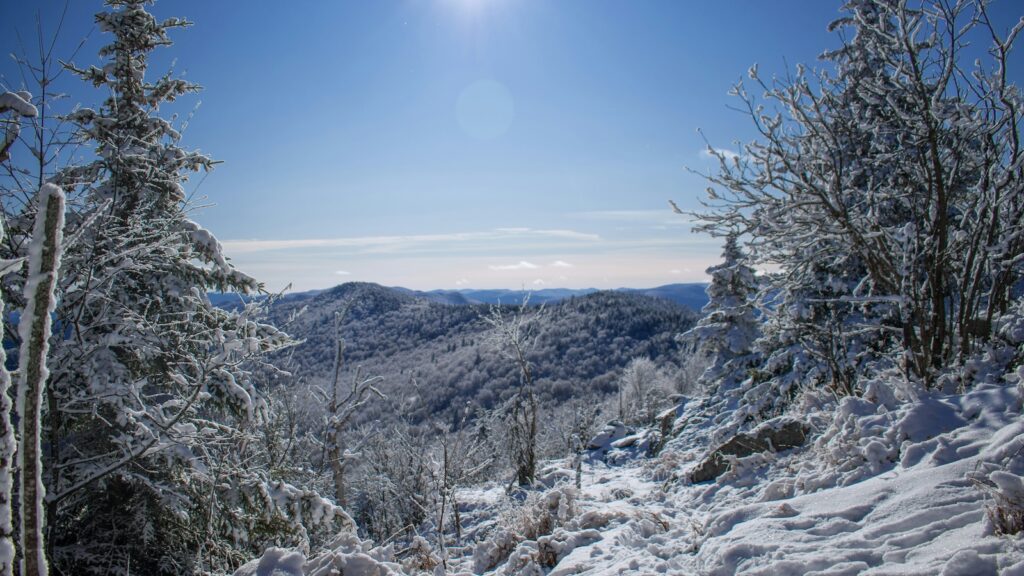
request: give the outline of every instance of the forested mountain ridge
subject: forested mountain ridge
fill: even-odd
[[[583,296],[601,291],[595,288],[575,289],[553,288],[534,290],[476,289],[416,291],[400,288],[395,288],[407,293],[443,303],[456,304],[515,304],[521,302],[529,294],[530,303],[536,305],[556,302],[572,297]],[[705,292],[707,283],[676,283],[650,288],[635,289],[631,288],[618,288],[611,291],[640,294],[665,299],[698,311],[709,301]]]
[[[336,346],[336,315],[344,314],[339,333],[346,343],[341,378],[349,383],[357,371],[382,378],[381,389],[397,399],[414,400],[413,418],[446,412],[469,403],[489,409],[512,394],[519,382],[518,368],[489,344],[490,328],[480,319],[491,307],[479,304],[457,305],[443,304],[399,290],[366,283],[347,283],[306,298],[284,298],[270,307],[271,320],[302,342],[288,353],[292,371],[313,383],[323,383],[332,377]],[[662,365],[678,363],[682,354],[676,335],[691,327],[697,316],[694,311],[665,300],[628,292],[607,291],[569,298],[552,304],[526,308],[527,321],[536,324],[536,337],[527,355],[533,366],[539,399],[544,403],[561,403],[573,397],[603,396],[616,390],[615,380],[632,358],[645,356]]]
[[[390,287],[393,291],[439,303],[455,305],[480,304],[518,304],[528,295],[531,306],[552,303],[573,297],[579,297],[601,291],[595,288],[573,289],[554,288],[535,290],[488,289],[432,290],[426,291],[414,290],[402,287]],[[613,291],[637,294],[665,299],[698,311],[707,303],[706,283],[677,283],[648,288],[618,288]],[[250,297],[242,297],[235,293],[221,293],[215,292],[209,294],[210,299],[215,305],[223,307],[237,307]],[[321,289],[285,294],[281,299],[291,301],[306,300],[326,291]]]

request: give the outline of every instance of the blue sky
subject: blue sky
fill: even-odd
[[[753,135],[746,117],[729,109],[728,89],[756,62],[763,76],[782,73],[799,62],[813,64],[821,51],[839,44],[825,26],[838,15],[839,1],[762,2],[729,0],[711,2],[591,0],[432,0],[292,2],[165,0],[152,8],[159,16],[184,16],[196,22],[153,60],[152,73],[173,69],[206,88],[198,98],[166,110],[184,115],[195,109],[182,141],[225,162],[192,189],[201,208],[194,217],[218,235],[235,264],[273,288],[312,289],[355,279],[416,288],[643,287],[705,279],[703,270],[719,258],[719,242],[691,232],[687,219],[670,213],[668,199],[693,209],[706,185],[686,169],[712,170],[698,127],[716,147],[733,149]],[[65,2],[0,2],[0,30],[4,51],[18,51],[13,32],[34,43],[37,11],[49,35]],[[56,53],[65,59],[82,36],[89,39],[74,61],[82,66],[96,62],[96,48],[106,39],[90,25],[100,2],[73,0]],[[1007,26],[1021,16],[1020,4],[1002,0],[994,4],[996,17]],[[93,105],[103,96],[69,83],[70,102]],[[10,61],[2,62],[0,72],[5,86],[19,88],[20,78]]]

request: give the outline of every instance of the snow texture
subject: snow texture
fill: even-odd
[[[1024,574],[1024,554],[1015,539],[995,535],[988,512],[998,499],[1024,501],[1024,464],[1016,456],[1024,447],[1021,390],[1003,385],[983,385],[959,395],[934,394],[893,410],[863,399],[847,398],[833,422],[824,422],[819,414],[807,417],[821,432],[806,447],[733,459],[730,471],[711,483],[687,484],[683,471],[707,454],[712,429],[720,425],[706,402],[681,411],[674,438],[657,458],[627,460],[619,467],[592,458],[585,467],[582,492],[563,484],[538,497],[539,504],[523,513],[534,523],[483,520],[483,509],[501,500],[500,489],[471,488],[459,497],[473,513],[464,515],[468,533],[476,534],[477,542],[469,556],[450,558],[450,573],[518,575],[619,574],[793,575],[812,574],[888,574],[949,575]],[[615,436],[627,437],[613,425],[594,444],[608,448]],[[540,476],[570,479],[569,469],[559,471],[557,462]]]
[[[10,112],[10,118],[0,121],[0,125],[4,128],[3,132],[0,136],[0,162],[9,158],[9,150],[19,136],[21,127],[18,116],[33,117],[37,116],[37,109],[30,102],[32,97],[30,93],[22,91],[20,92],[0,92],[0,115]]]
[[[393,561],[393,553],[390,547],[376,547],[349,534],[341,535],[331,543],[328,551],[316,555],[309,559],[300,551],[284,549],[273,547],[266,550],[261,558],[247,563],[235,572],[233,576],[330,576],[341,574],[348,576],[388,576],[402,573],[400,565]]]
[[[35,117],[38,113],[36,107],[30,103],[32,97],[28,92],[21,91],[19,92],[6,92],[0,93],[0,113],[11,111],[21,116],[28,117]]]

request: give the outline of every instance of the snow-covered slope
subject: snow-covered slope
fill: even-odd
[[[717,424],[709,403],[694,402],[678,413],[675,436],[656,457],[649,458],[625,448],[605,459],[625,464],[609,465],[597,458],[585,465],[581,490],[574,489],[569,463],[551,462],[541,478],[550,488],[537,490],[516,508],[499,486],[464,493],[466,532],[478,540],[473,545],[449,550],[448,573],[541,575],[598,574],[735,574],[792,575],[891,574],[949,575],[1024,574],[1024,548],[1019,536],[998,536],[986,511],[994,505],[993,494],[1018,499],[1024,465],[1024,420],[1021,416],[1021,392],[1014,386],[985,385],[959,395],[932,395],[896,408],[858,398],[844,398],[834,419],[826,422],[812,416],[808,422],[819,430],[808,446],[779,453],[759,453],[732,460],[730,470],[713,482],[688,484],[687,473],[706,455]],[[355,563],[353,543],[345,541],[346,549],[312,558],[303,567],[297,556],[273,552],[289,562],[280,564],[263,559],[265,571],[255,571],[256,562],[238,574],[269,574],[272,565],[285,574],[307,574],[333,557],[368,568],[359,574],[386,574],[411,568],[366,546]]]

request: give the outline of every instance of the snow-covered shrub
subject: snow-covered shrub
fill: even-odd
[[[576,515],[576,504],[577,490],[570,486],[560,486],[541,494],[537,493],[530,493],[522,505],[513,507],[506,510],[499,519],[499,525],[507,527],[525,539],[533,540],[542,535],[550,534],[556,526],[563,524]]]
[[[436,554],[428,541],[421,536],[417,535],[412,540],[408,549],[404,552],[402,564],[408,570],[415,573],[420,572],[433,572],[435,568],[442,563],[442,559]]]
[[[986,506],[986,517],[992,532],[998,535],[1016,535],[1024,530],[1024,478],[1005,470],[995,470],[988,475],[987,482],[975,479],[975,485],[989,495],[993,501],[990,505]]]
[[[1024,387],[1024,297],[1020,297],[1010,308],[1008,312],[998,319],[993,327],[998,340],[1002,345],[1002,349],[997,349],[990,354],[996,358],[986,358],[986,365],[995,365],[1009,367],[1004,377],[1011,382],[1016,382],[1018,386]]]
[[[390,546],[379,547],[368,541],[364,541],[351,534],[344,534],[339,536],[327,546],[327,550],[311,556],[300,550],[272,547],[267,549],[260,558],[250,561],[234,572],[234,576],[335,576],[341,574],[348,576],[393,576],[404,573],[400,565],[394,562],[394,552]]]
[[[512,531],[503,527],[497,529],[488,539],[476,545],[473,550],[472,558],[473,572],[477,574],[483,574],[504,562],[516,548],[522,539]]]
[[[370,435],[363,447],[357,472],[354,476],[352,488],[356,495],[352,503],[353,514],[361,530],[370,537],[382,540],[402,533],[410,528],[418,528],[429,519],[432,506],[431,499],[433,495],[428,455],[431,450],[427,440],[419,430],[405,424],[397,424],[382,434]]]
[[[509,506],[500,513],[495,532],[486,540],[476,545],[473,552],[473,571],[478,574],[488,571],[508,560],[509,564],[502,572],[509,574],[528,574],[526,566],[539,565],[537,540],[554,532],[577,516],[577,490],[571,486],[561,486],[544,493],[529,492],[522,504]],[[538,574],[542,573],[538,567]]]

